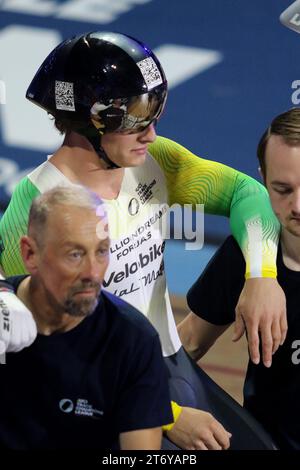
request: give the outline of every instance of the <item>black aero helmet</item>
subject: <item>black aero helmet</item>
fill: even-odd
[[[61,122],[65,120],[71,123],[72,129],[80,133],[88,138],[99,155],[107,161],[107,157],[101,147],[99,135],[109,132],[120,132],[133,133],[142,131],[152,122],[158,119],[164,107],[167,94],[167,81],[163,70],[156,56],[145,44],[125,34],[106,32],[93,32],[65,40],[54,49],[43,62],[28,88],[26,96],[29,100],[43,108]]]

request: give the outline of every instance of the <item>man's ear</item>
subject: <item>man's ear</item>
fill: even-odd
[[[260,166],[258,167],[258,171],[260,175],[262,181],[264,185],[266,184],[264,175]]]
[[[27,271],[31,274],[33,274],[36,272],[37,268],[38,251],[38,247],[36,242],[32,237],[26,236],[22,236],[20,240],[20,246],[22,258]]]

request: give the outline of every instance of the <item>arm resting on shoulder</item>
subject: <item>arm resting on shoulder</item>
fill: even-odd
[[[272,209],[266,189],[256,180],[234,169],[220,163],[198,157],[177,143],[159,136],[154,143],[149,146],[149,150],[162,169],[165,175],[169,196],[169,203],[189,204],[196,208],[198,204],[203,204],[205,212],[230,217],[230,221],[232,232],[242,251],[246,262],[246,282],[237,306],[236,316],[235,340],[239,339],[247,329],[250,355],[255,363],[259,362],[259,331],[261,336],[264,365],[270,365],[272,358],[272,354],[285,339],[287,326],[285,296],[276,279],[277,271],[276,263],[277,249],[280,225]],[[266,299],[275,299],[267,303]]]

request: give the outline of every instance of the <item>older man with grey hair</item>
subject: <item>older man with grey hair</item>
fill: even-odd
[[[15,449],[106,448],[137,449],[159,449],[162,435],[161,426],[172,422],[172,416],[165,367],[163,363],[158,335],[147,319],[130,305],[100,289],[109,260],[109,240],[105,216],[101,200],[94,194],[80,186],[55,188],[35,199],[31,207],[27,235],[20,239],[23,260],[29,275],[17,276],[10,279],[18,297],[32,312],[39,333],[35,342],[20,352],[6,355],[6,365],[0,368],[1,380],[6,385],[0,389],[0,446]]]

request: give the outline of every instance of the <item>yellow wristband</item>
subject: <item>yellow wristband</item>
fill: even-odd
[[[182,409],[182,407],[175,402],[171,400],[171,404],[173,416],[173,422],[169,424],[165,425],[162,426],[163,433],[164,432],[166,432],[172,429],[174,425],[178,419],[181,413]]]

